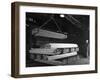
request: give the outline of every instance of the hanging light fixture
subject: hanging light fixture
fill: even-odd
[[[60,17],[63,18],[66,16],[64,14],[60,14]]]

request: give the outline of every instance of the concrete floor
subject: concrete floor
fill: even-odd
[[[58,61],[62,61],[66,64],[63,65],[82,65],[89,64],[89,57],[86,58],[80,55],[77,56],[68,58],[64,60],[60,60]],[[37,67],[42,66],[54,66],[54,65],[43,63],[31,60],[27,60],[26,67],[34,67],[39,66]]]
[[[74,59],[71,60],[70,58],[68,61],[68,65],[80,65],[85,64],[89,64],[89,57],[85,58],[87,57],[78,56],[77,58],[73,60]]]

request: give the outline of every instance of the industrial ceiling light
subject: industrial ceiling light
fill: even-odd
[[[60,17],[63,18],[66,16],[64,14],[60,14]]]

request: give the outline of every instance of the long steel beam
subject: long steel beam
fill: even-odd
[[[36,34],[35,35],[35,36],[39,36],[52,38],[59,39],[66,39],[67,37],[67,35],[65,34],[55,32],[46,30],[40,29],[39,30],[38,32],[37,31],[35,31],[39,29],[35,29],[34,28],[32,32],[34,32],[32,33],[37,32]]]

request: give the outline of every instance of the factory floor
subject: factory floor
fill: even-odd
[[[65,61],[65,65],[82,65],[89,64],[89,57],[84,57],[80,55],[79,55],[76,57],[77,56],[66,59],[65,59],[64,63]],[[31,60],[27,60],[26,63],[26,67],[34,67],[39,66],[37,67],[44,66],[53,66],[53,65],[39,62]]]
[[[69,60],[68,63],[68,65],[83,65],[81,64],[85,65],[83,64],[89,64],[89,57],[84,57],[80,55],[79,55],[75,61],[71,60],[73,61]]]

